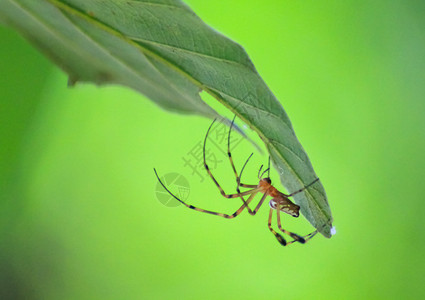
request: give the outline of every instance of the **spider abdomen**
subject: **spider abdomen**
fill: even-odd
[[[279,205],[279,209],[283,212],[288,214],[294,217],[298,217],[299,215],[300,206],[297,205],[291,202],[288,198],[284,197],[280,197],[271,199],[269,203],[269,206],[273,209],[277,209],[277,205]]]

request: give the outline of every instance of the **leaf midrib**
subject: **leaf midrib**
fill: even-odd
[[[229,63],[232,64],[249,69],[250,72],[254,72],[253,71],[250,67],[239,62],[227,59],[220,57],[216,57],[208,54],[197,52],[192,50],[174,46],[162,43],[159,42],[136,37],[126,36],[126,38],[128,38],[132,40],[138,42],[136,41],[157,45],[164,47],[174,49],[179,51],[188,53],[202,57],[208,58],[216,61]]]
[[[129,0],[125,0],[120,2],[128,2],[135,3],[137,5],[142,4],[152,6],[167,7],[175,9],[186,10],[186,9],[180,7],[167,4],[157,3],[142,1]]]

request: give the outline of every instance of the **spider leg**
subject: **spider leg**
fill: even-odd
[[[156,171],[156,169],[154,169],[154,171],[158,180],[165,190],[173,197],[188,208],[201,212],[219,216],[227,219],[231,219],[234,218],[239,215],[252,200],[259,191],[258,189],[255,189],[244,192],[240,194],[229,195],[233,198],[239,197],[241,195],[250,195],[247,201],[236,211],[232,214],[227,214],[211,211],[196,207],[187,203],[180,199],[171,192],[163,183],[160,179]]]
[[[304,238],[299,235],[292,232],[286,230],[282,228],[280,216],[280,210],[279,201],[276,201],[276,205],[277,219],[278,228],[284,233],[292,237],[295,240],[288,243],[286,244],[288,245],[296,241],[301,243],[303,244],[306,242]]]
[[[251,215],[255,215],[258,211],[262,205],[264,201],[268,195],[269,194],[265,193],[264,194],[260,200],[256,207]]]
[[[233,119],[229,128],[228,137],[228,143],[227,152],[229,160],[236,178],[237,185],[239,186],[240,182],[240,178],[235,167],[231,153],[230,148],[230,139],[231,133],[236,116],[236,114]],[[251,154],[247,161],[251,158],[252,154]]]
[[[251,192],[249,191],[241,193],[238,190],[238,194],[226,194],[225,192],[220,185],[213,175],[206,161],[206,150],[205,152],[207,138],[212,127],[216,119],[211,123],[211,124],[207,131],[204,141],[203,148],[203,154],[204,166],[207,171],[207,172],[219,190],[222,196],[226,198],[233,198],[240,197],[245,206],[247,207],[249,212],[252,213],[251,209],[249,208],[247,203],[243,197],[245,195],[251,194]],[[240,180],[238,175],[237,174],[231,155],[230,150],[230,144],[228,144],[228,155],[238,183],[239,183]],[[233,118],[232,124],[230,130],[232,128],[234,119]],[[230,137],[229,135],[228,140],[229,141],[230,141]],[[255,185],[256,189],[257,185]],[[229,132],[230,135],[230,131]]]
[[[315,236],[318,232],[317,230],[314,231],[309,234],[305,235],[306,236],[301,236],[292,232],[290,232],[282,228],[281,224],[280,215],[280,208],[278,202],[276,203],[277,219],[278,227],[281,231],[295,239],[291,241],[286,243],[286,245],[289,245],[295,242],[299,242],[303,244],[304,244]]]
[[[282,237],[282,235],[276,232],[271,226],[273,210],[271,207],[270,209],[268,223],[268,227],[269,229],[279,242],[281,244],[284,246],[288,245],[287,244],[286,240]]]
[[[311,232],[312,233],[305,235],[307,236],[303,236],[303,239],[306,241],[303,243],[306,243],[315,236],[318,232],[316,229],[315,231]],[[288,241],[287,245],[291,244],[295,242],[297,242],[297,240],[293,240],[289,242]]]
[[[243,166],[239,175],[239,178],[237,178],[237,189],[238,193],[240,192],[239,189],[239,187],[254,188],[256,188],[258,185],[245,184],[240,182],[241,181],[241,177],[244,169],[248,162],[251,157],[252,157],[253,153],[251,153],[251,154],[246,161]]]
[[[288,195],[284,195],[287,197],[290,197],[295,195],[303,191],[308,188],[319,180],[319,178],[316,178],[315,180],[306,186]]]
[[[250,188],[256,188],[257,186],[258,185],[253,185],[241,184],[241,175],[243,170],[251,157],[252,157],[253,153],[249,156],[243,167],[241,172],[239,176],[233,161],[232,155],[230,149],[230,139],[231,133],[236,116],[236,113],[230,125],[228,136],[228,143],[227,152],[229,160],[236,178],[237,186],[236,190],[238,194],[242,194],[241,193],[239,186]],[[253,215],[252,211],[248,205],[246,205],[249,214]],[[243,203],[246,204],[246,201],[242,195],[240,197]]]

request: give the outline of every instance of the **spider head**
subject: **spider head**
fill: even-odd
[[[262,180],[269,184],[271,184],[271,179],[267,177],[265,178],[262,179]]]

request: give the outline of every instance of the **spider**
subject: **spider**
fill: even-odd
[[[251,154],[243,166],[239,175],[236,170],[230,150],[230,136],[236,116],[232,120],[228,135],[228,144],[227,151],[230,163],[236,178],[237,186],[237,194],[226,194],[212,173],[206,161],[206,157],[205,153],[206,143],[209,133],[216,119],[212,122],[207,131],[203,145],[203,156],[204,166],[207,172],[219,190],[222,196],[226,198],[240,198],[243,203],[241,207],[232,214],[228,214],[216,212],[196,207],[185,202],[178,198],[165,186],[159,177],[155,168],[154,171],[158,180],[165,190],[173,197],[188,208],[205,213],[219,216],[228,219],[236,218],[246,207],[249,214],[254,215],[257,213],[267,197],[271,196],[272,198],[269,203],[270,209],[268,221],[268,227],[272,234],[274,235],[281,245],[286,246],[296,242],[303,244],[315,236],[318,231],[316,230],[305,236],[301,236],[295,233],[286,230],[282,227],[281,222],[280,213],[283,212],[297,218],[299,215],[300,206],[293,203],[289,198],[307,189],[319,180],[319,177],[306,186],[296,191],[289,194],[285,194],[279,191],[271,184],[270,173],[270,156],[268,162],[268,168],[261,173],[263,165],[260,168],[258,173],[259,183],[254,185],[241,183],[241,175],[246,165],[253,154]],[[277,219],[277,224],[280,231],[293,238],[292,241],[287,242],[284,237],[273,229],[271,225],[274,210],[276,211]],[[254,210],[250,209],[249,205],[254,198],[258,193],[262,193],[263,195]],[[241,192],[239,187],[248,188],[249,190]],[[243,197],[249,195],[247,200]],[[267,177],[263,177],[267,171]]]

